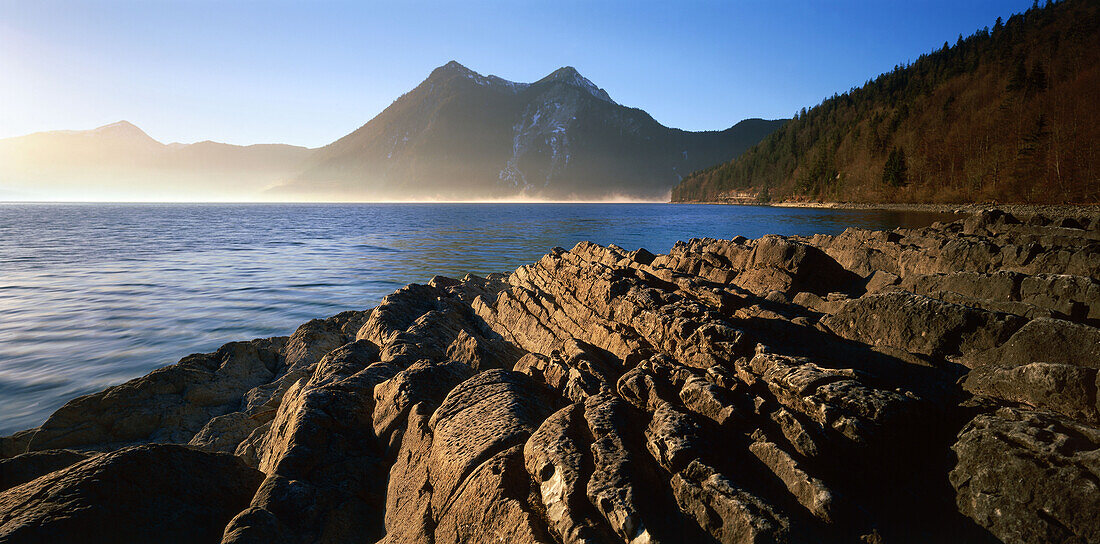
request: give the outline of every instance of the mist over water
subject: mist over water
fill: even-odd
[[[143,375],[193,352],[208,352],[229,341],[288,334],[307,320],[374,306],[387,294],[410,282],[425,282],[436,274],[458,277],[470,273],[508,272],[535,260],[555,246],[568,248],[583,240],[666,254],[675,241],[698,237],[729,238],[738,235],[840,233],[847,227],[884,228],[924,226],[952,216],[916,212],[833,210],[703,205],[624,204],[31,204],[0,204],[0,435],[38,425],[67,400]]]

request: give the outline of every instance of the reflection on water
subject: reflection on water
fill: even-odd
[[[883,228],[926,225],[950,216],[923,213],[666,204],[369,204],[339,205],[117,204],[0,204],[0,435],[36,425],[67,400],[143,374],[192,352],[209,351],[228,341],[287,334],[306,320],[375,305],[384,295],[409,282],[423,282],[436,274],[455,276],[509,271],[537,259],[553,246],[569,247],[582,240],[666,253],[676,240],[700,237],[728,238],[738,235],[838,233],[848,227]]]

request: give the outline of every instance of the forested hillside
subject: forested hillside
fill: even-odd
[[[1100,2],[1093,0],[1066,0],[1039,5],[981,30],[874,79],[861,87],[827,99],[815,107],[802,110],[795,118],[736,159],[689,175],[673,190],[672,201],[720,201],[748,195],[761,200],[804,200],[882,202],[967,202],[1100,203]]]

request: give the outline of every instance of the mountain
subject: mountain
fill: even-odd
[[[0,198],[87,200],[380,200],[435,199],[460,200],[517,197],[553,199],[664,198],[684,174],[731,159],[785,123],[751,118],[723,131],[691,132],[664,127],[642,110],[616,104],[606,91],[566,66],[533,83],[515,83],[493,76],[482,76],[453,61],[434,70],[426,80],[356,131],[317,150],[285,145],[238,146],[208,141],[191,144],[162,144],[126,120],[87,131],[53,131],[0,140]]]
[[[91,130],[42,132],[15,138],[0,139],[0,186],[9,197],[24,200],[44,199],[93,200],[115,199],[120,200],[251,200],[264,189],[298,172],[301,165],[312,151],[305,148],[280,144],[241,146],[206,141],[193,144],[162,144],[129,122],[121,121]]]
[[[1100,203],[1100,56],[1100,3],[1095,0],[1067,0],[1031,9],[944,47],[848,92],[831,98],[799,115],[735,160],[688,175],[672,192],[673,201],[702,201],[776,199],[881,202],[971,202]]]
[[[479,74],[453,61],[434,70],[427,79],[360,128],[314,153],[301,174],[270,192],[288,198],[358,199],[363,200],[432,198],[447,199],[473,199],[526,196],[535,198],[594,199],[616,196],[663,199],[682,175],[732,158],[780,126],[785,121],[746,120],[725,131],[690,132],[664,127],[642,110],[618,105],[607,93],[570,67],[561,68],[533,83],[518,83]]]

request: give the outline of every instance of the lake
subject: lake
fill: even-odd
[[[0,203],[0,435],[36,426],[67,400],[137,377],[191,353],[212,351],[225,342],[289,334],[302,322],[351,309],[367,309],[406,283],[426,281],[437,274],[455,277],[509,271],[537,259],[555,245],[568,248],[583,240],[666,254],[675,241],[698,237],[730,238],[737,235],[841,233],[847,226],[878,229],[925,226],[950,215],[913,212],[668,204],[118,204]]]

